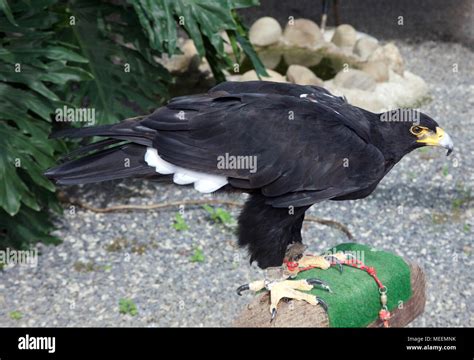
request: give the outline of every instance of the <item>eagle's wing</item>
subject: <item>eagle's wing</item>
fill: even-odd
[[[209,94],[213,95],[225,93],[232,94],[254,93],[290,96],[294,97],[298,99],[317,103],[319,107],[324,108],[328,111],[341,116],[337,119],[353,130],[360,136],[366,141],[370,141],[370,124],[365,117],[366,111],[356,107],[349,105],[344,97],[339,97],[332,94],[324,88],[317,86],[292,84],[288,83],[281,83],[265,81],[248,81],[246,82],[224,82],[210,89]]]
[[[161,158],[180,167],[204,173],[225,175],[232,186],[247,189],[260,189],[274,207],[294,206],[304,206],[366,188],[383,177],[384,159],[378,148],[370,144],[369,126],[361,111],[360,118],[354,118],[317,101],[293,95],[285,95],[270,93],[231,93],[227,90],[219,89],[207,95],[176,98],[140,122],[141,126],[157,131],[152,142]],[[257,169],[218,168],[219,159],[226,156],[235,157],[254,157]]]

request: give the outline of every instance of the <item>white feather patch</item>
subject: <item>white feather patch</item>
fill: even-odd
[[[173,182],[179,185],[183,185],[194,184],[194,188],[199,192],[206,193],[214,192],[228,183],[227,178],[223,176],[203,173],[183,168],[170,163],[162,159],[155,148],[147,148],[144,159],[149,166],[154,167],[159,174],[168,175],[173,174]]]

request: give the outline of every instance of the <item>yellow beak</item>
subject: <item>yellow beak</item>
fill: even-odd
[[[453,151],[453,143],[451,138],[448,133],[438,126],[435,133],[431,131],[416,141],[430,146],[440,146],[448,149],[447,156]]]

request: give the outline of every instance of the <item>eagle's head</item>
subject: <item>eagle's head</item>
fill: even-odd
[[[383,140],[382,148],[396,153],[394,157],[400,159],[404,155],[415,149],[425,146],[437,146],[447,148],[447,156],[452,152],[454,147],[452,139],[447,132],[440,127],[436,121],[429,116],[419,111],[408,109],[398,109],[378,114],[378,121],[384,125],[379,127]]]

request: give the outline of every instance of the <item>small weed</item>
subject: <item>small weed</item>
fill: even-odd
[[[457,188],[458,196],[458,197],[453,200],[452,201],[452,208],[455,210],[459,210],[463,205],[468,204],[474,199],[474,198],[471,194],[471,189],[462,187],[463,188]]]
[[[127,239],[118,237],[120,238],[113,239],[111,243],[110,243],[105,246],[105,250],[109,252],[116,252],[121,251],[126,248],[129,244],[129,242]]]
[[[446,165],[445,165],[442,170],[443,177],[444,175],[445,177],[449,175],[449,167]]]
[[[218,222],[228,226],[234,225],[236,221],[235,220],[231,214],[227,211],[221,208],[215,208],[208,205],[203,205],[203,208],[207,211],[211,218],[214,222]]]
[[[97,270],[97,266],[92,262],[85,263],[81,261],[76,261],[73,265],[75,271],[80,272],[92,272]]]
[[[188,230],[189,228],[184,219],[180,213],[177,213],[175,217],[174,222],[172,226],[176,229],[174,230],[181,231]]]
[[[119,300],[119,312],[122,314],[129,314],[132,316],[136,316],[138,313],[137,307],[135,303],[130,299],[123,298]]]
[[[195,247],[194,252],[190,259],[191,262],[200,262],[198,263],[204,262],[205,258],[203,252],[200,248],[196,248]]]
[[[102,267],[103,271],[108,272],[110,272],[112,269],[112,265],[106,264],[108,265],[105,265]]]
[[[23,314],[19,311],[15,311],[17,310],[10,312],[9,315],[11,319],[16,320],[21,320],[23,318]]]

